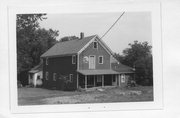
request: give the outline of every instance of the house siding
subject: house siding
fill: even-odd
[[[60,75],[67,76],[69,79],[69,75],[72,74],[73,74],[72,84],[71,85],[71,89],[75,89],[77,88],[76,84],[77,78],[77,72],[76,74],[77,66],[77,60],[76,58],[76,63],[74,64],[72,64],[72,56],[63,56],[65,57],[60,57],[48,58],[48,65],[46,65],[46,60],[44,57],[43,62],[43,78],[45,87],[49,87],[50,88],[54,87],[59,88],[59,86],[63,86],[57,84],[60,77]],[[48,80],[46,80],[45,75],[46,71],[47,72],[49,73]],[[53,73],[56,73],[56,81],[53,81]],[[77,56],[76,57],[77,59]]]
[[[95,67],[95,69],[110,69],[110,54],[103,48],[99,42],[98,43],[98,48],[96,49],[93,48],[93,43],[90,44],[85,50],[80,53],[79,58],[79,69],[82,70],[80,69],[84,70],[88,70],[89,68],[89,62],[86,62],[86,64],[83,60],[84,57],[87,56],[89,58],[90,55],[94,55],[95,57],[95,64],[96,62]],[[103,64],[99,64],[99,56],[103,56]]]

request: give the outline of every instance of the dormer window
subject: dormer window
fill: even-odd
[[[98,48],[98,44],[95,40],[93,43],[93,48],[96,49]]]
[[[46,58],[46,65],[48,65],[48,58]]]
[[[72,64],[76,64],[76,55],[72,55]]]

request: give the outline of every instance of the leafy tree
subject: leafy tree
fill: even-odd
[[[123,63],[124,59],[124,56],[117,53],[114,53],[114,57],[120,62]]]
[[[57,43],[56,38],[58,35],[58,31],[54,30],[54,31],[51,29],[47,30],[43,28],[44,29],[40,29],[40,28],[36,30],[35,33],[35,39],[30,45],[30,49],[31,49],[29,54],[30,54],[31,57],[33,62],[32,63],[33,66],[38,64],[40,61],[40,57],[45,51],[51,47],[56,43]]]
[[[62,38],[61,37],[60,42],[63,42],[72,40],[79,39],[79,37],[73,36],[66,36]]]
[[[45,14],[18,14],[17,17],[16,21],[17,23],[16,27],[17,33],[17,70],[19,75],[22,71],[23,71],[31,69],[33,66],[37,65],[40,61],[40,55],[57,42],[56,39],[56,38],[59,34],[58,35],[58,31],[50,29],[48,30],[40,28],[39,23],[39,21],[46,19]]]
[[[47,14],[17,14],[17,32],[22,31],[20,30],[25,30],[23,31],[27,30],[31,31],[29,30],[36,30],[34,29],[39,28],[39,20],[43,21],[41,20],[46,19],[48,19],[44,16]]]
[[[115,54],[115,57],[122,63],[131,67],[134,67],[135,69],[135,79],[137,83],[137,84],[144,85],[152,85],[153,83],[153,79],[152,62],[152,57],[151,50],[152,46],[149,45],[148,42],[142,42],[143,43],[136,41],[135,40],[133,44],[130,43],[129,45],[130,47],[123,50],[123,55],[117,54]]]
[[[153,85],[153,76],[152,61],[152,55],[148,55],[150,56],[143,57],[139,59],[135,62],[135,66],[136,72],[135,70],[136,74],[136,81],[138,84],[145,85]]]
[[[135,66],[135,62],[141,58],[144,57],[144,58],[150,55],[151,55],[151,49],[152,47],[148,45],[148,42],[143,42],[143,43],[136,41],[134,41],[134,44],[129,43],[131,44],[129,44],[130,48],[125,48],[127,49],[123,50],[124,59],[124,63],[132,67]]]

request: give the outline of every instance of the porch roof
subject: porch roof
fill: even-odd
[[[29,72],[30,73],[36,73],[43,70],[41,69],[43,68],[42,65],[43,67],[42,62],[40,62],[40,64],[32,68]]]
[[[99,75],[112,74],[118,74],[120,73],[110,69],[105,69],[103,70],[77,70],[78,72],[84,75]]]

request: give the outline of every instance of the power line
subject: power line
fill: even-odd
[[[113,27],[124,14],[126,12],[123,12],[120,16],[113,24],[104,34],[100,39],[102,39]]]

